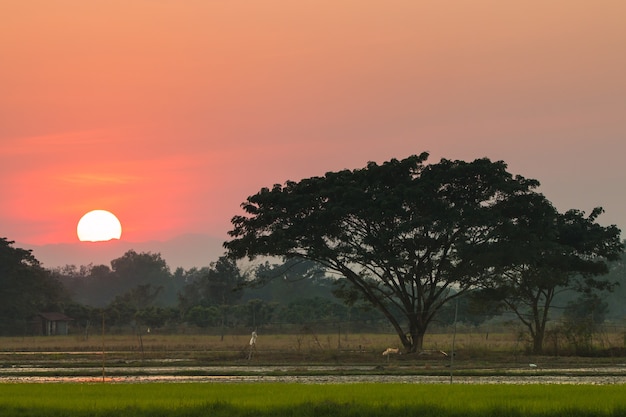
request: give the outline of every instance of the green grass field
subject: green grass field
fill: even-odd
[[[439,416],[626,416],[626,385],[600,386],[580,385],[431,385],[393,384],[334,384],[320,385],[259,383],[261,384],[7,384],[0,387],[0,416],[94,416],[166,416],[170,417],[185,416],[253,416],[257,417],[274,416],[418,416],[422,417]]]

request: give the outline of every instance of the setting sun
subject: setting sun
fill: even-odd
[[[114,214],[105,210],[93,210],[82,216],[77,225],[77,234],[80,241],[88,241],[92,242],[103,241],[108,241],[112,239],[120,239],[122,231],[122,227],[120,222]]]

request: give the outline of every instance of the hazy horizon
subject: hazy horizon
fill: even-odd
[[[46,268],[52,269],[69,265],[105,265],[110,266],[111,261],[120,257],[130,250],[140,253],[144,252],[159,253],[173,272],[176,268],[181,267],[187,270],[194,267],[201,268],[209,265],[220,257],[224,252],[222,247],[223,239],[213,236],[198,234],[184,234],[165,241],[154,240],[142,242],[130,242],[123,239],[113,239],[109,241],[97,242],[72,242],[35,245],[16,241],[13,247],[19,247],[23,249],[30,249],[39,262]]]

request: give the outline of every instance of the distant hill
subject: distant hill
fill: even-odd
[[[109,266],[112,260],[118,258],[131,249],[139,253],[144,252],[160,253],[162,257],[166,261],[172,272],[178,267],[187,268],[208,266],[211,262],[216,261],[224,252],[222,246],[223,240],[212,236],[195,234],[187,234],[165,241],[129,242],[122,240],[113,240],[106,242],[85,242],[39,245],[22,244],[17,241],[14,246],[26,249],[31,249],[34,256],[47,268],[53,268],[68,265],[87,265],[91,263],[95,265],[103,264]]]

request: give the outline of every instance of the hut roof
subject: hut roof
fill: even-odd
[[[58,312],[47,312],[43,313],[39,313],[39,316],[49,321],[72,321],[74,320],[70,317]]]

